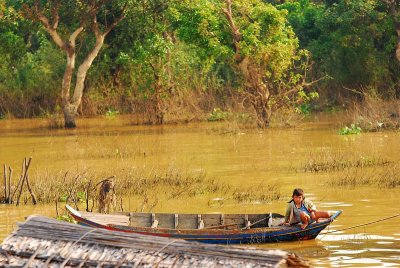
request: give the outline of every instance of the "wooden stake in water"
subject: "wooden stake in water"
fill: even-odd
[[[9,168],[8,179],[8,196],[7,203],[10,204],[12,203],[12,200],[10,199],[11,193],[11,178],[13,173],[13,169],[11,167],[7,167]]]
[[[30,186],[29,181],[28,171],[32,158],[30,157],[29,159],[25,158],[23,162],[21,175],[20,180],[14,193],[18,190],[18,186],[20,185],[19,191],[17,199],[16,206],[20,205],[19,204],[20,199],[24,184],[25,180],[27,185],[28,190],[31,195],[33,204],[36,205],[37,201],[36,202],[36,198]]]
[[[4,165],[4,203],[8,203],[7,201],[8,197],[7,192],[7,167],[5,163]]]

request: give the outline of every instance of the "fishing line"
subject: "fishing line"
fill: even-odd
[[[325,235],[331,233],[333,233],[346,230],[352,229],[356,228],[373,224],[384,221],[394,218],[399,217],[400,215],[400,214],[397,214],[392,216],[380,219],[374,221],[361,224],[360,224],[353,226],[341,229],[330,231],[323,233],[320,235]]]

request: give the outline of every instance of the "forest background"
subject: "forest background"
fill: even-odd
[[[44,117],[49,119],[50,126],[76,127],[75,116],[89,117],[103,115],[110,117],[120,114],[131,114],[133,123],[158,124],[204,120],[230,119],[254,126],[267,127],[276,119],[288,124],[297,115],[303,116],[316,111],[330,111],[345,108],[358,115],[351,122],[369,129],[399,126],[400,68],[400,4],[398,0],[278,1],[246,0],[128,0],[124,1],[90,0],[40,1],[0,0],[0,118]]]

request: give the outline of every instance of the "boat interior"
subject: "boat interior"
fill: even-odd
[[[170,229],[227,229],[252,228],[272,227],[277,226],[284,221],[284,216],[276,213],[256,214],[183,214],[161,213],[137,213],[139,212],[106,214],[83,212],[78,212],[85,218],[94,222],[106,225],[115,225],[137,227],[165,228]]]

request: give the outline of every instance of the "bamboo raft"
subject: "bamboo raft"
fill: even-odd
[[[19,223],[15,231],[5,239],[0,248],[0,267],[126,267],[310,267],[307,263],[295,255],[279,250],[260,250],[238,247],[212,245],[186,241],[179,239],[171,239],[160,237],[153,237],[131,233],[119,233],[72,224],[41,216],[31,216],[23,223]]]

